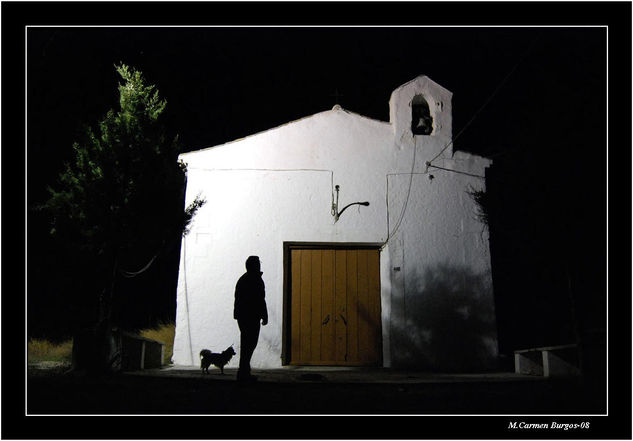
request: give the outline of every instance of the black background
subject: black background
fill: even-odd
[[[337,102],[348,110],[388,122],[390,92],[419,75],[425,74],[453,92],[455,148],[493,158],[488,185],[495,206],[491,242],[501,350],[566,343],[574,339],[568,285],[571,277],[575,296],[588,293],[594,328],[605,327],[604,292],[606,263],[606,28],[516,28],[413,27],[115,28],[98,28],[30,28],[27,32],[27,164],[28,204],[44,202],[46,186],[55,183],[63,160],[68,160],[72,144],[86,123],[94,125],[108,108],[116,108],[118,76],[113,66],[121,61],[140,69],[168,101],[169,128],[180,136],[186,151],[221,144],[331,108]],[[51,334],[51,319],[55,330],[65,330],[67,303],[59,297],[79,276],[76,263],[49,240],[46,219],[35,213],[29,217],[29,328],[34,335]],[[174,259],[163,258],[152,271],[132,281],[121,280],[119,288],[128,290],[124,319],[128,327],[148,326],[157,318],[174,319],[177,251]]]
[[[577,3],[374,3],[230,4],[111,3],[3,4],[3,264],[24,264],[19,240],[8,254],[7,235],[18,236],[27,214],[28,334],[64,333],[64,307],[57,299],[72,270],[47,237],[46,221],[28,211],[29,205],[44,201],[46,185],[52,185],[84,123],[93,124],[117,102],[115,64],[121,61],[141,69],[167,100],[170,127],[190,150],[223,143],[330,108],[338,101],[344,108],[375,119],[388,120],[388,101],[391,90],[423,73],[453,92],[454,148],[494,159],[486,184],[495,204],[495,222],[490,239],[500,347],[502,354],[526,346],[573,342],[569,283],[583,329],[607,329],[607,199],[609,203],[609,346],[630,351],[630,157],[631,4]],[[270,28],[59,28],[63,24],[274,25]],[[174,280],[159,284],[165,288],[152,319],[173,315],[175,304]],[[624,371],[622,390],[630,391],[630,352],[623,363],[610,363],[611,383]],[[56,26],[27,30],[27,76],[24,71],[24,24]],[[20,138],[24,132],[24,77],[27,81],[27,147]],[[3,268],[3,319],[7,313],[7,271]],[[605,27],[576,27],[609,24],[608,71]],[[17,311],[24,310],[24,299],[16,293],[16,303]],[[630,395],[621,415],[630,420]],[[433,422],[433,436],[441,437],[441,423]],[[345,27],[283,28],[313,24]],[[9,231],[7,216],[18,225]],[[58,317],[49,324],[39,317]],[[417,27],[425,25],[448,25],[452,27]],[[146,307],[149,297],[138,299]],[[612,407],[612,419],[620,412]],[[356,435],[371,438],[373,432]],[[373,24],[397,27],[374,28]]]

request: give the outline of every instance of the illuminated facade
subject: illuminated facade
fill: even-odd
[[[494,368],[498,356],[487,228],[477,218],[478,208],[469,192],[485,189],[484,171],[492,161],[452,149],[451,93],[423,75],[397,88],[390,97],[390,122],[376,121],[338,107],[233,142],[180,155],[188,167],[187,204],[200,193],[207,201],[194,219],[191,232],[182,240],[177,302],[177,318],[173,360],[176,365],[199,365],[198,353],[204,347],[218,353],[232,344],[239,355],[239,330],[232,314],[234,289],[248,255],[260,256],[270,322],[262,328],[252,362],[253,368],[276,368],[287,364],[413,366],[421,369],[451,371],[476,371]],[[238,356],[227,367],[237,367]]]

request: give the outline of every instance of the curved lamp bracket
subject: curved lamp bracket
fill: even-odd
[[[335,222],[339,220],[340,216],[342,215],[345,210],[351,206],[356,205],[368,206],[371,204],[367,201],[363,202],[354,202],[349,204],[345,206],[342,210],[338,211],[339,199],[339,192],[340,186],[336,184],[335,188],[336,192],[336,201],[332,203],[332,214],[335,218]]]

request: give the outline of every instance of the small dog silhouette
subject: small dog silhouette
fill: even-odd
[[[230,360],[236,353],[231,345],[230,347],[221,353],[214,353],[207,349],[203,349],[200,353],[201,365],[201,369],[202,373],[208,373],[208,367],[212,364],[220,369],[223,376],[223,368]]]

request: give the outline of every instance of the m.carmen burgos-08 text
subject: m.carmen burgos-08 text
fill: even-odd
[[[538,423],[516,422],[517,421],[509,423],[508,429],[553,429],[564,430],[585,429],[589,429],[590,425],[590,422],[572,423],[560,423],[556,422],[546,423]]]

